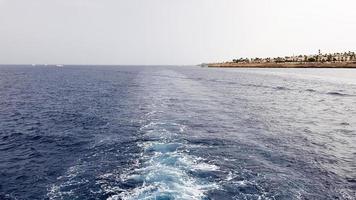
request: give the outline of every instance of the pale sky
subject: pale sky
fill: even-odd
[[[325,52],[356,50],[356,0],[350,0],[0,0],[0,63],[7,64],[25,64],[39,63],[46,64],[162,64],[195,64],[206,62],[224,61],[239,57],[260,57],[316,53],[319,48]]]

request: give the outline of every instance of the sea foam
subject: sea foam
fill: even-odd
[[[132,189],[110,197],[109,196],[108,200],[121,199],[129,200],[134,199],[203,199],[205,196],[205,192],[219,187],[217,183],[209,183],[191,175],[192,171],[214,171],[220,169],[216,166],[205,162],[202,158],[188,154],[186,150],[190,146],[178,138],[180,133],[185,127],[175,123],[161,123],[151,122],[141,127],[141,130],[146,138],[143,142],[139,144],[142,148],[142,153],[139,166],[133,170],[131,170],[121,176],[123,182],[131,182],[129,181],[141,182],[142,184]]]

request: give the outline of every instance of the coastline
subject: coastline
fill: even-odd
[[[227,62],[225,63],[215,63],[205,64],[205,66],[212,68],[355,68],[356,70],[356,62],[327,62],[323,63],[319,62],[301,63],[293,62],[289,63],[283,62],[285,63],[241,63]]]

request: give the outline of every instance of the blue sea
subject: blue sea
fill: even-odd
[[[350,69],[216,69],[187,66],[0,66],[0,200],[7,200],[102,200],[228,200],[232,199],[257,200],[301,200],[356,199],[356,70]]]

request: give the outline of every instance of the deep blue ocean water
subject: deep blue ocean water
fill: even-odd
[[[0,66],[0,199],[12,200],[59,199],[69,200],[90,199],[130,199],[162,200],[177,199],[181,200],[276,199],[356,199],[356,70],[328,69],[212,69],[195,67],[91,66],[40,67],[22,66]]]

